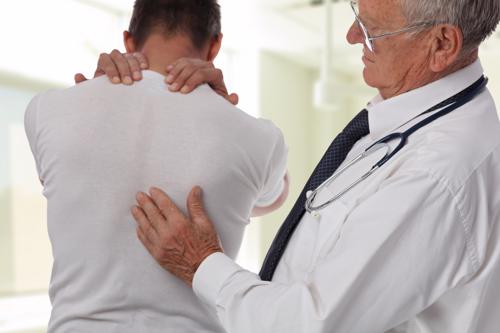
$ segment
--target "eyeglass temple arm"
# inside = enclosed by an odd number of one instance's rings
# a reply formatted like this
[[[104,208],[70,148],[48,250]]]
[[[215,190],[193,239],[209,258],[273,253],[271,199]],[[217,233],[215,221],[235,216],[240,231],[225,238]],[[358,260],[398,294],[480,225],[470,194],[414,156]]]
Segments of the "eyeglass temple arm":
[[[422,26],[430,25],[433,23],[417,23],[419,24],[412,25],[403,29],[396,31],[392,32],[384,33],[383,34],[371,37],[367,37],[371,40],[375,40],[389,36],[390,36],[398,34],[409,31]]]

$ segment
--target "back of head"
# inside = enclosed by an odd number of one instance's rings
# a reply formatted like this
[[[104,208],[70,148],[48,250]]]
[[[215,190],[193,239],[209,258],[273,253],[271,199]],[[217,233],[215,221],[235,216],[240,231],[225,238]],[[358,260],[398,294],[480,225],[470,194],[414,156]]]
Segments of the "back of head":
[[[167,38],[177,35],[185,35],[190,38],[195,48],[201,49],[212,39],[218,37],[221,32],[221,22],[220,8],[216,0],[136,0],[132,17],[129,28],[129,32],[135,41],[137,48],[141,48],[149,35],[153,33],[161,33]]]

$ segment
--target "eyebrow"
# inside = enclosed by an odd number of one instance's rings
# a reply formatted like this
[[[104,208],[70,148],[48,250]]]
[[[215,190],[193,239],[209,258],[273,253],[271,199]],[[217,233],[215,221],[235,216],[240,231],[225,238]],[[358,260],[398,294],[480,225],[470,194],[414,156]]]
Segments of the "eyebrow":
[[[358,15],[359,19],[363,22],[363,24],[367,25],[367,24],[371,26],[372,28],[376,28],[377,26],[378,25],[373,23],[375,22],[371,19],[366,17],[362,17],[359,13]]]

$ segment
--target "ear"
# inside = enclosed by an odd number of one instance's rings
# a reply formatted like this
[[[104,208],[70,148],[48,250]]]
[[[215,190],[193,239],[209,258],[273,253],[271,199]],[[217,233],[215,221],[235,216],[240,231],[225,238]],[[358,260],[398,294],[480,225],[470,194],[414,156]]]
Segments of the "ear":
[[[123,34],[123,39],[125,48],[127,53],[131,53],[136,52],[136,45],[134,40],[130,33],[128,31],[124,31]]]
[[[431,38],[432,38],[430,69],[433,72],[438,73],[442,72],[455,62],[460,55],[463,47],[463,35],[461,29],[455,26],[448,24],[442,24],[444,25],[439,25],[433,29]]]
[[[213,38],[210,42],[210,43],[206,60],[211,62],[215,59],[219,52],[222,44],[223,33],[219,33],[217,37]]]

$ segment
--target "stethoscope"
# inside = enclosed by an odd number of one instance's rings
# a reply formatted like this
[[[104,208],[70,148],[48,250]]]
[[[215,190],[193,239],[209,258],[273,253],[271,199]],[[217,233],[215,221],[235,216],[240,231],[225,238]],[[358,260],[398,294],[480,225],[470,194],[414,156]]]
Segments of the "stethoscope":
[[[410,135],[429,124],[473,100],[487,85],[488,79],[482,76],[478,80],[464,90],[442,102],[434,106],[412,119],[413,120],[431,112],[441,109],[443,109],[439,111],[419,122],[404,132],[397,132],[389,134],[371,145],[336,172],[313,191],[308,191],[305,206],[306,211],[316,217],[320,217],[318,212],[340,198],[379,169],[400,151],[406,144]],[[318,193],[323,189],[329,185],[349,168],[375,152],[386,148],[385,154],[379,161],[372,166],[370,170],[337,194],[325,202],[313,207],[313,202]],[[400,139],[399,143],[392,152],[388,143],[396,139]]]

